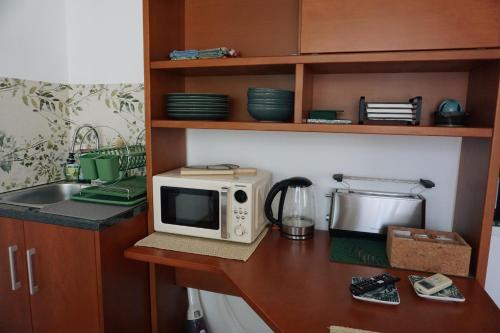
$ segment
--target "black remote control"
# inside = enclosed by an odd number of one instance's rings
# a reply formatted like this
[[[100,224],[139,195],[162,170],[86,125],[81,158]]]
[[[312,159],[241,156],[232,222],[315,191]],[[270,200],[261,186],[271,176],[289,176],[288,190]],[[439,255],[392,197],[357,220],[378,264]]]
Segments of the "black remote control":
[[[400,280],[400,278],[392,276],[388,274],[381,274],[356,283],[350,284],[350,290],[353,295],[358,296],[366,292],[380,288],[387,285],[392,284]]]

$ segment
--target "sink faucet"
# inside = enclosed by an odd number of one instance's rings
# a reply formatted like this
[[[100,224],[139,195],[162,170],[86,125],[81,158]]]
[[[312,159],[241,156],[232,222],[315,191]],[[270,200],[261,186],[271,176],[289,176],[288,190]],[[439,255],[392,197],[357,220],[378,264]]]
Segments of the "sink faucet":
[[[75,148],[77,139],[79,134],[82,129],[86,128],[89,130],[83,135],[82,142],[90,132],[94,132],[96,143],[96,149],[100,148],[99,136],[96,128],[88,124],[83,125],[78,127],[75,132],[72,143],[71,149],[70,151],[64,167],[64,175],[67,181],[78,181],[80,174],[80,169],[79,165],[75,164],[76,160],[75,159]]]
[[[82,139],[82,142],[88,134],[89,132],[93,132],[95,136],[96,140],[96,149],[100,148],[99,136],[97,131],[96,128],[88,124],[84,124],[77,128],[74,135],[71,149],[70,154],[74,156],[75,152],[75,147],[77,139],[79,134],[82,129],[87,128],[89,129]]]
[[[83,135],[82,142],[88,134],[88,133],[93,132],[95,136],[96,140],[96,149],[100,149],[100,144],[98,132],[97,132],[96,128],[88,124],[85,124],[80,126],[76,129],[72,142],[72,144],[67,161],[67,165],[70,164],[74,164],[75,162],[75,148],[77,139],[79,134],[82,129],[87,128],[89,129],[87,133],[85,133],[84,137]]]

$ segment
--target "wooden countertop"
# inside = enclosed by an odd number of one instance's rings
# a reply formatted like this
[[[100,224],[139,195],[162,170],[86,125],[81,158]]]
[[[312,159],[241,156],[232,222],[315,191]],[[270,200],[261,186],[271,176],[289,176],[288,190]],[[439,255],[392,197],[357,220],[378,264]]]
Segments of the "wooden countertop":
[[[142,247],[131,247],[125,251],[125,256],[131,259],[180,268],[186,268],[207,273],[215,273],[223,275],[228,285],[238,291],[245,300],[275,332],[298,333],[327,332],[329,325],[335,325],[382,332],[500,332],[500,311],[488,295],[474,279],[452,277],[454,281],[466,298],[465,303],[453,303],[425,300],[416,295],[407,278],[411,271],[334,263],[329,261],[329,234],[324,231],[316,231],[314,239],[306,241],[292,241],[282,238],[277,230],[271,230],[248,261],[244,263],[239,261]],[[353,299],[348,288],[352,276],[371,276],[383,272],[388,272],[401,278],[397,285],[402,303],[396,306],[369,303]]]

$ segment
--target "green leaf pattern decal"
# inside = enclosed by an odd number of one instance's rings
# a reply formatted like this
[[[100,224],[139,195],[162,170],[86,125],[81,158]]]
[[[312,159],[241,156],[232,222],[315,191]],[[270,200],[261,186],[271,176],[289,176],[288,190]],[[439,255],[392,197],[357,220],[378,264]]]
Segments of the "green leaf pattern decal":
[[[69,150],[74,130],[82,124],[90,124],[96,126],[107,126],[114,128],[130,143],[143,142],[144,116],[144,84],[106,84],[72,85],[24,80],[13,78],[0,78],[0,193],[12,190],[59,180],[63,178],[62,169]],[[103,145],[112,145],[116,140],[116,133],[102,127],[98,128]]]

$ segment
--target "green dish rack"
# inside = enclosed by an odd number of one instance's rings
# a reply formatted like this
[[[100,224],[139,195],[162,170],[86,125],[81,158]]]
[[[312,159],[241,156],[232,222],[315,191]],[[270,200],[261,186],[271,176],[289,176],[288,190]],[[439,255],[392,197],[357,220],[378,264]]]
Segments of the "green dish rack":
[[[118,180],[120,176],[118,172],[124,172],[132,169],[144,167],[146,162],[145,145],[132,145],[127,147],[121,147],[105,148],[91,151],[85,154],[80,157],[82,172],[85,179],[92,180],[99,178],[105,181],[109,181]]]
[[[128,206],[135,205],[140,203],[146,200],[146,177],[140,176],[124,177],[127,170],[135,169],[144,167],[146,162],[145,149],[144,145],[130,145],[132,146],[107,148],[90,151],[80,157],[83,176],[86,180],[94,180],[98,179],[102,184],[85,188],[71,197],[72,200],[97,203]]]
[[[99,203],[115,205],[130,206],[138,204],[146,200],[146,177],[142,176],[131,176],[123,179],[113,184],[101,186],[93,186],[82,189],[79,193],[72,195],[70,199],[77,201]]]

